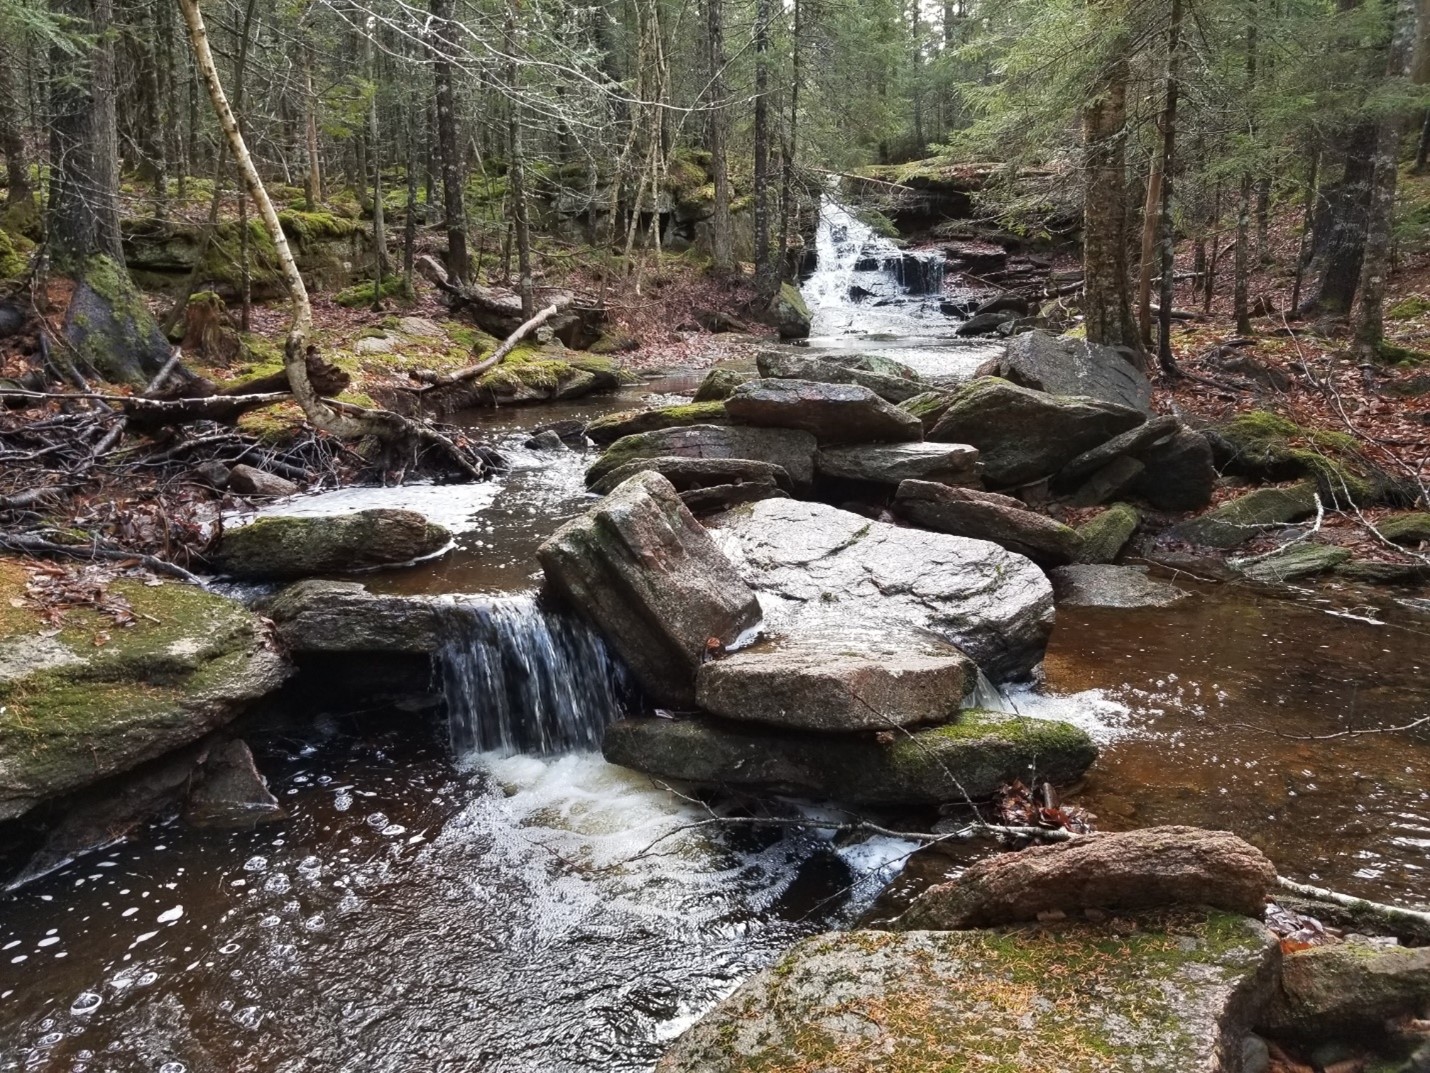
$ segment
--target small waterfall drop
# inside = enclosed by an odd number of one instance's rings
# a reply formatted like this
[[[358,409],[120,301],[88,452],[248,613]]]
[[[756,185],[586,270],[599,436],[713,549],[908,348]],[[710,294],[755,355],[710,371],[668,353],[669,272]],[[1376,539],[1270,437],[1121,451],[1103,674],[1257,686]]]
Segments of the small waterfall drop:
[[[1014,714],[1019,714],[1017,707],[1010,698],[991,681],[979,667],[977,674],[977,679],[974,689],[965,700],[965,708]]]
[[[936,296],[943,290],[944,258],[941,251],[906,251],[858,218],[850,208],[828,193],[822,196],[815,244],[816,256],[814,271],[801,285],[812,310],[833,312],[869,301],[887,303],[894,301],[906,302],[909,297]]]
[[[542,607],[534,594],[474,601],[456,601],[441,608],[447,639],[434,659],[447,707],[452,748],[458,757],[474,751],[549,755],[598,748],[604,727],[618,716],[631,692],[629,674],[591,627],[574,616]]]

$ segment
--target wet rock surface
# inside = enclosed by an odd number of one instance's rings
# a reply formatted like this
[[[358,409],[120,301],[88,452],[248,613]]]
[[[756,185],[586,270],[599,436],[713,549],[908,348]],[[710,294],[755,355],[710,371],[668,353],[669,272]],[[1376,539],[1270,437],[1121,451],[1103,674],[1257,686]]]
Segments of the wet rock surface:
[[[929,440],[969,444],[979,449],[984,466],[984,480],[992,487],[1008,487],[1048,477],[1085,452],[1144,422],[1146,416],[1140,410],[1091,398],[1063,397],[1021,387],[1002,379],[985,377],[970,382],[951,396],[943,412],[926,436]]]
[[[1148,568],[1143,566],[1071,565],[1055,569],[1050,573],[1058,606],[1120,608],[1161,607],[1170,606],[1186,596],[1184,592],[1169,584],[1148,577]]]
[[[593,492],[604,496],[631,477],[643,471],[655,472],[666,478],[679,492],[716,485],[728,485],[751,481],[773,481],[779,488],[790,489],[791,483],[788,473],[780,466],[773,463],[748,459],[704,458],[689,458],[677,456],[659,456],[638,459],[611,470],[590,486]]]
[[[981,469],[977,450],[967,445],[917,442],[897,444],[872,444],[847,447],[823,447],[815,457],[816,472],[825,477],[893,485],[911,479],[954,485],[978,485]]]
[[[642,410],[624,411],[602,416],[590,422],[586,429],[586,435],[599,446],[608,445],[625,436],[657,431],[667,428],[728,423],[723,402],[716,400]]]
[[[703,710],[731,720],[794,729],[841,732],[947,722],[955,718],[976,681],[978,671],[969,659],[952,647],[926,641],[919,652],[888,645],[882,652],[870,644],[844,650],[820,641],[812,644],[780,643],[767,650],[739,651],[703,665],[698,673],[696,700]]]
[[[1139,512],[1131,504],[1117,503],[1077,527],[1077,532],[1081,542],[1075,562],[1088,564],[1111,563],[1117,559],[1135,532],[1141,520]]]
[[[266,613],[271,617],[286,648],[296,654],[337,653],[386,653],[426,655],[442,644],[443,631],[437,601],[426,597],[373,594],[358,582],[304,580],[281,591],[266,605]]]
[[[204,758],[197,778],[185,802],[184,817],[187,822],[202,827],[247,827],[284,818],[284,813],[256,764],[250,748],[239,738],[213,745]]]
[[[1276,938],[1254,921],[1215,912],[1144,914],[1121,923],[1117,931],[1080,922],[986,931],[851,932],[822,934],[798,944],[781,962],[751,979],[679,1039],[657,1067],[658,1073],[754,1073],[758,1070],[789,1069],[858,1071],[1020,1069],[1083,1073],[1134,1070],[1144,1073],[1242,1073],[1242,1046],[1266,999],[1277,956]]]
[[[611,763],[662,777],[698,784],[795,795],[859,805],[928,805],[991,797],[1003,785],[1034,767],[1057,785],[1075,781],[1095,760],[1097,748],[1083,730],[1059,722],[965,709],[954,723],[931,729],[874,734],[821,734],[760,728],[724,720],[643,718],[621,720],[607,728],[602,743],[603,756]]]
[[[1009,341],[1005,355],[980,368],[979,374],[997,376],[1022,386],[1056,395],[1089,397],[1144,411],[1150,411],[1151,387],[1145,375],[1132,363],[1130,351],[1033,330]]]
[[[866,387],[890,403],[902,403],[926,390],[926,386],[910,367],[883,357],[872,355],[840,353],[809,353],[790,350],[766,350],[756,356],[760,377],[792,379],[835,384],[852,384]]]
[[[17,616],[0,624],[0,820],[18,816],[42,800],[74,791],[192,743],[238,716],[253,701],[277,689],[290,672],[286,660],[270,645],[259,618],[234,602],[192,586],[168,582],[154,587],[121,579],[110,584],[110,594],[123,597],[135,611],[135,624],[122,629],[100,614],[74,608],[58,631]],[[0,580],[10,587],[9,566]]]
[[[1051,585],[1033,562],[988,542],[894,526],[821,504],[771,499],[718,516],[712,535],[759,596],[768,633],[809,639],[826,635],[835,645],[857,644],[861,638],[888,644],[892,638],[912,638],[931,633],[963,650],[994,680],[1024,676],[1041,660],[1053,619]]]
[[[1067,843],[1034,846],[1015,853],[997,854],[974,863],[957,880],[925,890],[896,924],[903,929],[961,929],[1035,920],[1049,912],[1073,913],[1087,909],[1128,910],[1183,905],[1204,905],[1250,916],[1260,916],[1276,875],[1273,865],[1258,849],[1229,833],[1174,826],[1075,838]]]
[[[734,423],[752,426],[802,430],[813,435],[820,444],[918,441],[923,438],[922,425],[917,418],[893,406],[866,387],[850,384],[828,384],[811,381],[767,378],[742,384],[725,402],[725,409]]]
[[[537,552],[548,579],[578,612],[597,626],[628,665],[648,695],[657,703],[687,708],[694,703],[695,677],[711,640],[727,646],[760,621],[761,607],[752,591],[678,497],[671,483],[656,473],[641,473],[627,480],[590,511],[562,527]]]
[[[813,460],[817,445],[814,437],[807,432],[790,429],[700,425],[628,436],[616,441],[588,468],[586,478],[588,486],[594,485],[622,465],[642,459],[673,456],[697,459],[750,459],[774,464],[784,469],[796,487],[807,488],[813,480]]]
[[[955,488],[926,481],[905,481],[898,486],[895,502],[896,512],[917,524],[940,532],[992,542],[1044,565],[1059,565],[1073,562],[1080,549],[1080,539],[1075,530],[1042,514],[1027,510],[1020,501],[1007,496],[965,488]]]
[[[450,544],[453,536],[446,528],[428,522],[424,516],[414,511],[378,508],[332,517],[265,516],[225,533],[214,556],[216,567],[227,575],[248,580],[291,580],[325,573],[357,571],[407,563],[435,554]]]

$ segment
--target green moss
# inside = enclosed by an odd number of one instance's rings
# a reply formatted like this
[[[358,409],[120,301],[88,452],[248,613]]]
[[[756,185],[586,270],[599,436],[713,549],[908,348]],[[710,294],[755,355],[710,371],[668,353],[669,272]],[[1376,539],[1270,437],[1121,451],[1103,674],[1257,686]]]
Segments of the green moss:
[[[625,436],[656,431],[667,428],[707,424],[728,424],[728,418],[723,401],[710,401],[650,409],[618,412],[597,418],[588,425],[587,434],[596,444],[609,444]]]
[[[1409,296],[1392,306],[1386,313],[1387,318],[1393,320],[1408,320],[1422,315],[1430,311],[1430,299],[1418,294]]]
[[[862,222],[873,229],[877,235],[890,239],[897,239],[901,236],[897,225],[883,213],[871,207],[865,207],[856,211],[855,215]]]
[[[1413,368],[1430,360],[1430,353],[1400,346],[1384,340],[1376,346],[1376,359],[1383,363],[1404,368]]]
[[[1367,505],[1393,492],[1393,482],[1362,455],[1355,438],[1341,431],[1303,428],[1283,416],[1265,411],[1249,411],[1216,428],[1216,433],[1231,452],[1225,463],[1227,470],[1263,480],[1285,480],[1303,476],[1314,478],[1326,506]]]
[[[295,403],[278,403],[278,404],[247,412],[237,420],[239,430],[256,437],[263,443],[270,446],[278,446],[291,443],[305,427],[305,417],[300,407]]]
[[[369,280],[344,289],[333,298],[336,303],[347,308],[355,308],[371,305],[374,300],[374,292],[377,287],[375,281]],[[405,280],[400,276],[393,276],[383,279],[380,290],[380,297],[384,299],[396,297],[410,299],[411,295],[407,291]]]
[[[20,281],[26,277],[29,271],[30,253],[36,247],[34,243],[23,235],[0,228],[0,281]]]
[[[1076,531],[1080,539],[1077,561],[1081,563],[1113,563],[1140,524],[1140,515],[1136,508],[1126,503],[1117,503],[1079,526]]]
[[[293,210],[286,210],[279,213],[280,224],[289,240],[303,247],[312,242],[350,237],[362,229],[362,225],[358,220],[326,212],[308,212]]]
[[[489,352],[499,344],[499,340],[469,325],[453,321],[446,321],[441,325],[449,338],[459,345],[465,347],[470,356],[483,352]]]

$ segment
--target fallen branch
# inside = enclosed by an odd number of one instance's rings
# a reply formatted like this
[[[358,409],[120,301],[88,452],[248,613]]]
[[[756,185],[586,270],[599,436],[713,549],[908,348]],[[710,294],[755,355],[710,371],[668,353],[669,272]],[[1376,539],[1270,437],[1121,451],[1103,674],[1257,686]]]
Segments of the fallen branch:
[[[1430,715],[1402,725],[1390,727],[1379,727],[1340,731],[1322,735],[1300,735],[1288,734],[1268,728],[1246,723],[1230,723],[1226,726],[1248,729],[1273,735],[1287,740],[1304,741],[1323,741],[1356,736],[1399,732],[1411,730],[1430,723]]]
[[[499,364],[514,350],[521,340],[560,311],[561,305],[554,302],[523,323],[511,334],[488,356],[476,364],[446,375],[436,377],[430,383],[416,390],[418,394],[470,380],[480,376]]]
[[[54,543],[34,534],[0,534],[0,549],[31,554],[41,554],[79,559],[102,559],[115,561],[132,560],[155,572],[178,578],[202,588],[207,588],[203,580],[178,565],[150,555],[96,544],[84,545],[66,545]]]
[[[1336,891],[1300,883],[1278,875],[1276,879],[1276,887],[1304,897],[1330,903],[1392,921],[1397,919],[1412,921],[1420,925],[1430,925],[1430,912],[1409,909],[1371,901],[1344,894]]]

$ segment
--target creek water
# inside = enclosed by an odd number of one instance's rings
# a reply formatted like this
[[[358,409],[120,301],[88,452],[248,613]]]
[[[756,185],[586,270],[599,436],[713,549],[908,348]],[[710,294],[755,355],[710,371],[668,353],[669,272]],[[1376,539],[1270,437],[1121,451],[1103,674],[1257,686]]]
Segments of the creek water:
[[[602,761],[590,746],[621,703],[627,685],[597,636],[534,598],[535,547],[561,523],[588,506],[580,452],[537,452],[521,446],[532,424],[661,402],[694,386],[699,375],[678,374],[614,397],[528,411],[469,415],[513,460],[512,472],[484,487],[345,490],[300,501],[302,509],[325,514],[375,505],[415,505],[455,528],[458,546],[446,559],[364,578],[374,589],[450,594],[448,645],[435,661],[452,716],[448,723],[392,710],[354,717],[307,702],[271,712],[243,729],[289,818],[250,832],[206,832],[166,822],[0,900],[0,1070],[314,1073],[412,1071],[519,1073],[649,1070],[674,1034],[804,934],[857,921],[914,848],[906,844],[691,826],[708,815],[693,801]],[[1287,875],[1375,898],[1424,905],[1430,842],[1430,730],[1303,739],[1407,723],[1430,712],[1430,617],[1422,603],[1327,589],[1282,597],[1176,579],[1191,595],[1169,609],[1059,612],[1041,689],[1011,691],[1005,702],[1026,714],[1069,719],[1090,729],[1104,750],[1088,781],[1070,797],[1112,828],[1181,823],[1230,828],[1261,846]],[[817,276],[816,332],[844,346],[899,350],[897,332],[865,334],[832,279]],[[824,261],[820,273],[869,273],[842,257]]]

